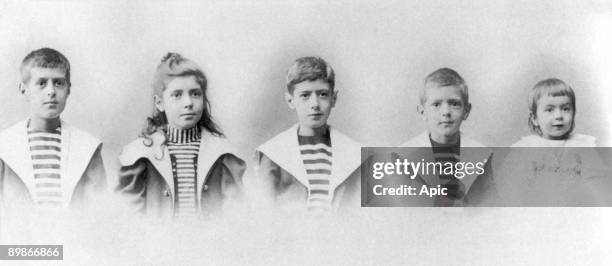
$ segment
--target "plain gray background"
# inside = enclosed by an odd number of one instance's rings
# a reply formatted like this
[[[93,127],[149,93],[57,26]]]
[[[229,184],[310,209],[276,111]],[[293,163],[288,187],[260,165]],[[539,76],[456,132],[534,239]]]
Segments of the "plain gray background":
[[[246,1],[197,3],[183,1],[173,4],[159,2],[115,3],[68,1],[35,1],[24,4],[3,4],[0,55],[0,85],[4,91],[0,95],[0,130],[24,118],[27,111],[24,98],[18,94],[19,64],[28,51],[47,46],[57,49],[68,57],[72,65],[72,92],[62,118],[100,138],[105,142],[105,158],[108,163],[119,154],[121,147],[137,136],[146,116],[152,111],[151,82],[154,69],[164,54],[169,51],[179,52],[200,64],[208,76],[213,115],[231,139],[243,147],[245,154],[297,121],[295,115],[283,102],[285,71],[297,57],[315,55],[325,58],[336,70],[339,100],[330,118],[331,123],[366,146],[391,146],[400,144],[424,130],[424,126],[416,112],[418,89],[426,75],[440,67],[450,67],[458,71],[468,83],[473,110],[461,129],[488,146],[508,146],[529,133],[527,125],[527,91],[539,80],[550,77],[561,78],[573,87],[577,95],[577,132],[596,136],[601,145],[609,146],[612,105],[605,103],[610,97],[612,60],[610,24],[610,4],[604,2],[548,1],[484,1],[447,3],[443,1],[403,2],[300,2],[272,1],[256,3]]]
[[[0,3],[0,131],[26,117],[25,99],[18,93],[19,63],[29,51],[43,47],[55,48],[65,54],[72,63],[72,92],[61,118],[103,139],[105,145],[104,158],[112,183],[117,170],[117,158],[122,147],[137,136],[146,116],[152,111],[151,82],[154,69],[167,51],[178,52],[200,64],[209,79],[209,94],[215,119],[230,138],[242,148],[244,156],[252,156],[254,148],[296,122],[295,115],[286,107],[283,96],[285,72],[297,57],[315,55],[325,58],[336,70],[339,99],[329,122],[366,146],[394,146],[425,130],[416,112],[417,92],[427,74],[442,66],[458,70],[468,83],[473,110],[462,130],[488,146],[508,146],[529,133],[527,125],[527,92],[538,80],[556,76],[572,86],[577,94],[576,132],[595,136],[601,146],[611,146],[612,80],[612,3],[605,1],[256,1],[180,1],[173,3],[162,1],[11,1]],[[419,225],[421,235],[436,234],[438,241],[428,241],[425,257],[435,258],[438,251],[469,259],[472,250],[479,250],[479,262],[497,262],[496,257],[548,262],[548,256],[581,252],[575,258],[587,258],[596,261],[607,253],[596,242],[611,238],[594,225],[612,222],[608,209],[558,209],[542,211],[527,209],[496,209],[481,215],[454,214],[449,231],[448,213],[434,209],[413,209],[414,223]],[[399,220],[401,209],[367,210],[363,214],[373,220],[394,221],[377,229],[366,230],[372,241],[382,241],[381,252],[397,245],[407,245],[402,249],[414,249],[420,244],[396,231],[407,227]],[[339,238],[356,246],[346,248],[347,253],[363,256],[351,238]],[[540,253],[529,248],[531,240],[536,245],[557,245]],[[500,228],[510,228],[518,222],[520,226],[507,233],[499,232]],[[569,230],[574,232],[569,239],[555,237]],[[406,262],[399,252],[397,257],[385,261]],[[525,259],[514,256],[521,252],[530,251]],[[302,246],[323,244],[313,239]],[[460,250],[452,242],[461,239]],[[432,262],[454,261],[452,257]]]

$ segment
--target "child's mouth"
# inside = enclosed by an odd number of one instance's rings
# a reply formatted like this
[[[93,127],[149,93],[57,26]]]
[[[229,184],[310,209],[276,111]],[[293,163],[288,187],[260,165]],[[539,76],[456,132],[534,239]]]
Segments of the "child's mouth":
[[[323,114],[310,114],[309,116],[312,120],[313,121],[321,121],[323,116]]]

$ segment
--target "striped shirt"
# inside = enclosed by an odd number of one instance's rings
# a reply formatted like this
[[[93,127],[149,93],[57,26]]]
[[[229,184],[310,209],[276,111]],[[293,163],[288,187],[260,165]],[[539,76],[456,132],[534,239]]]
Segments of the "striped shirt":
[[[443,188],[447,188],[447,195],[438,197],[436,201],[436,206],[450,207],[455,206],[462,206],[465,194],[465,186],[462,181],[456,178],[453,174],[447,175],[441,173],[439,176],[440,180],[440,184]],[[436,142],[430,138],[431,143],[434,155],[435,161],[443,164],[447,162],[455,163],[459,161],[460,151],[460,141],[456,144],[444,144]]]
[[[198,205],[196,189],[197,175],[197,165],[198,155],[201,138],[200,128],[196,127],[190,129],[184,130],[177,129],[170,126],[168,128],[168,141],[167,143],[171,160],[174,184],[175,206],[174,213],[176,217],[196,217]]]
[[[306,171],[308,180],[308,189],[307,206],[308,210],[318,212],[330,210],[333,197],[333,192],[330,186],[332,163],[332,158],[331,141],[328,130],[324,136],[298,136],[298,140],[300,152],[304,167]]]
[[[45,208],[50,208],[61,207],[65,204],[62,189],[61,164],[61,130],[59,126],[56,130],[34,130],[28,129],[27,135],[33,170],[34,178],[34,188],[33,199],[36,204]]]

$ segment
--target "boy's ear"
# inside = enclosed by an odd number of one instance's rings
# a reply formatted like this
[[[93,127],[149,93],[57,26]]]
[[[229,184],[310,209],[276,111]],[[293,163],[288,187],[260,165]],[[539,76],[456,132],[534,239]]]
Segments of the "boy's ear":
[[[161,112],[164,112],[164,108],[162,99],[161,97],[157,95],[153,95],[154,104],[157,110]]]
[[[20,93],[21,94],[25,95],[25,91],[26,87],[24,83],[23,82],[19,82],[18,87],[18,89]]]
[[[294,108],[295,110],[295,105],[293,103],[293,98],[292,94],[288,93],[290,92],[285,92],[285,99],[287,104],[289,108],[293,110]]]
[[[338,91],[336,90],[334,90],[332,96],[332,101],[331,106],[332,108],[336,106],[335,105],[337,101]]]
[[[471,103],[468,103],[465,108],[465,111],[463,116],[463,120],[466,120],[468,117],[470,113],[471,109],[472,108]]]
[[[424,121],[426,119],[424,115],[424,112],[425,110],[422,104],[418,104],[417,107],[417,112],[421,117]]]

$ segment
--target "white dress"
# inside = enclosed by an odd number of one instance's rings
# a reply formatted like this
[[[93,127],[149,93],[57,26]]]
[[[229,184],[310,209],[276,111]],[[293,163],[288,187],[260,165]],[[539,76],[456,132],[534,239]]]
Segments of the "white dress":
[[[511,147],[596,147],[596,138],[592,136],[581,134],[571,134],[569,138],[565,140],[549,140],[537,135],[533,135],[522,137],[518,142],[514,143]]]
[[[607,205],[612,199],[608,195],[612,187],[612,180],[609,167],[604,165],[597,150],[590,148],[596,146],[594,137],[580,134],[573,134],[566,140],[550,140],[534,135],[525,137],[511,146],[521,148],[513,148],[503,162],[496,178],[498,191],[503,204],[515,206],[580,206]]]

